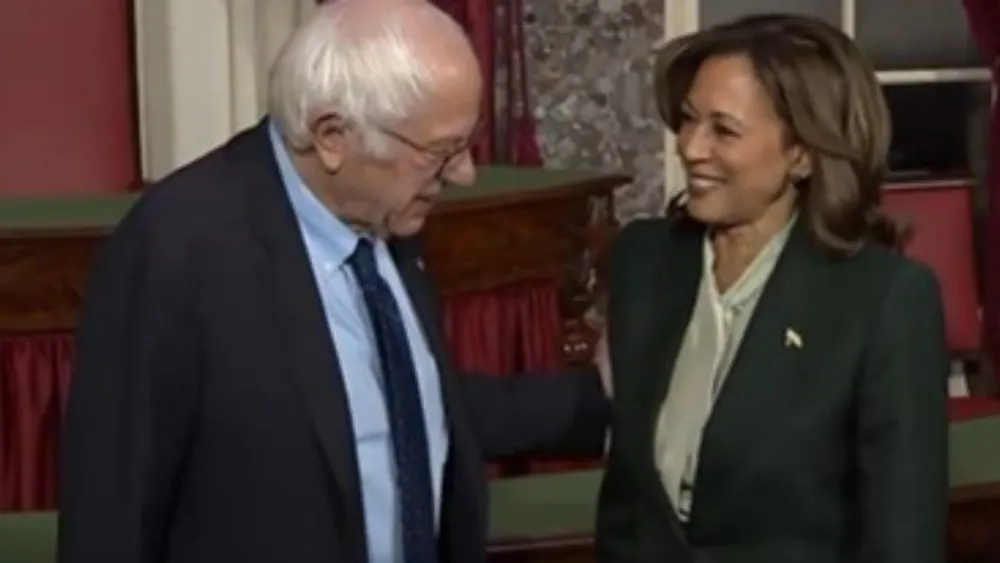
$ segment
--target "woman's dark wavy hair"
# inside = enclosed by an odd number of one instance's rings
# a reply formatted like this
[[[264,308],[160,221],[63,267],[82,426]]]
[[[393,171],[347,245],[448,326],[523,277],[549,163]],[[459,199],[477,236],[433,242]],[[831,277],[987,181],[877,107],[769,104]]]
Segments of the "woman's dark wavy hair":
[[[795,15],[767,14],[751,16],[675,39],[657,52],[654,80],[659,113],[668,127],[676,133],[680,125],[681,109],[700,65],[711,56],[742,55],[748,58],[788,132],[789,142],[799,143],[812,157],[812,174],[797,183],[801,212],[816,243],[835,256],[851,256],[869,241],[897,247],[905,234],[880,208],[880,188],[886,171],[892,122],[871,63],[845,33],[821,20]],[[668,214],[683,214],[683,208],[675,198],[671,203]]]

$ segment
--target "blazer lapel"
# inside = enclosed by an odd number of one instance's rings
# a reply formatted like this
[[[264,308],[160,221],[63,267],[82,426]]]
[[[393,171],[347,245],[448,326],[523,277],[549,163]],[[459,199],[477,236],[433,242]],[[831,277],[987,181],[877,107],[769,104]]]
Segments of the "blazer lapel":
[[[796,379],[802,376],[800,367],[808,352],[809,334],[815,334],[809,308],[810,292],[815,276],[821,275],[824,256],[810,241],[805,221],[800,220],[793,230],[757,304],[730,371],[715,404],[703,434],[696,484],[697,490],[691,517],[692,525],[698,515],[698,506],[721,502],[730,486],[734,485],[742,464],[749,463],[760,448],[760,441],[767,439],[769,427],[794,399]],[[732,460],[738,460],[741,466],[733,467]]]
[[[293,210],[286,194],[271,148],[266,126],[262,124],[247,134],[246,143],[234,142],[234,158],[239,169],[244,171],[244,182],[250,189],[250,213],[264,250],[259,270],[270,300],[265,305],[271,309],[275,323],[274,335],[280,340],[287,365],[287,374],[295,387],[317,437],[325,460],[331,469],[340,494],[333,504],[344,511],[340,520],[350,531],[355,560],[364,560],[367,550],[362,517],[363,512],[350,410],[339,362],[323,310],[322,302]]]
[[[701,242],[704,230],[693,225],[667,223],[663,228],[672,230],[663,233],[661,247],[645,249],[635,255],[635,259],[644,261],[642,267],[630,266],[628,270],[635,273],[634,279],[617,281],[612,295],[621,299],[623,306],[629,308],[627,326],[616,326],[614,312],[617,307],[612,302],[608,328],[612,342],[613,366],[623,366],[624,373],[640,373],[636,389],[621,391],[638,403],[642,433],[637,437],[640,450],[645,452],[647,471],[643,477],[649,489],[657,491],[656,500],[662,514],[680,539],[684,537],[675,509],[662,484],[657,468],[654,445],[658,416],[669,389],[675,363],[692,313],[702,269]]]

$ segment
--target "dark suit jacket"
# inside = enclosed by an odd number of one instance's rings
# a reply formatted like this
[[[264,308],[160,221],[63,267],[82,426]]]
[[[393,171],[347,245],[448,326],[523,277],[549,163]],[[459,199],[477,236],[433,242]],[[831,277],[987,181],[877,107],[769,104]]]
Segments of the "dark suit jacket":
[[[613,443],[600,496],[597,543],[600,563],[943,563],[947,506],[946,381],[949,370],[939,289],[932,272],[892,250],[871,245],[849,260],[830,258],[812,243],[802,220],[794,230],[765,289],[704,433],[689,524],[679,523],[653,462],[654,427],[692,310],[701,272],[703,228],[686,221],[653,220],[627,226],[613,248],[608,320],[615,389]],[[801,348],[785,344],[787,328],[801,336]]]
[[[264,126],[258,126],[150,188],[112,237],[97,262],[79,327],[77,361],[68,407],[62,463],[59,557],[60,563],[333,563],[366,561],[366,547],[353,435],[342,376],[299,230],[279,176]],[[418,251],[412,240],[397,240],[390,244],[439,364],[451,443],[446,467],[440,538],[443,561],[458,563],[484,561],[486,539],[484,458],[534,452],[560,455],[600,453],[608,410],[596,374],[537,378],[458,377],[449,366],[435,314],[430,283],[418,265]]]

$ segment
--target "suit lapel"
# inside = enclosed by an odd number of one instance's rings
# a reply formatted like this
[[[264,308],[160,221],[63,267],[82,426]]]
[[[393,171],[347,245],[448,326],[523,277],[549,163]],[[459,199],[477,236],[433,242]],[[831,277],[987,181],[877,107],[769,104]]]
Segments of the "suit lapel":
[[[440,544],[442,549],[451,554],[468,552],[461,545],[468,541],[467,537],[450,532],[456,530],[485,529],[486,523],[483,518],[486,500],[480,489],[486,478],[482,470],[479,450],[467,418],[458,375],[451,366],[449,353],[440,326],[435,293],[423,266],[419,241],[413,237],[405,239],[394,239],[389,246],[401,278],[407,291],[437,364],[442,392],[442,400],[451,442],[445,474],[442,499]]]
[[[696,494],[691,519],[693,525],[699,513],[698,507],[722,501],[729,487],[734,486],[741,469],[750,462],[760,447],[760,441],[767,439],[770,427],[795,397],[796,380],[802,376],[800,368],[809,351],[809,335],[815,333],[815,315],[810,315],[810,289],[816,276],[822,273],[822,264],[825,258],[809,239],[805,220],[800,220],[795,226],[757,304],[730,371],[714,406],[703,434],[696,484]]]
[[[447,357],[447,350],[440,332],[437,312],[434,296],[424,269],[418,242],[412,238],[407,239],[395,239],[390,243],[389,247],[402,280],[415,309],[425,336],[428,340],[432,352],[439,363]]]
[[[275,324],[273,334],[280,340],[289,379],[296,389],[320,444],[324,459],[331,469],[340,494],[333,500],[335,506],[343,510],[341,521],[349,532],[355,560],[364,560],[367,549],[363,525],[361,495],[351,417],[340,366],[323,311],[322,302],[293,210],[287,196],[271,149],[266,127],[262,124],[247,134],[246,143],[233,142],[234,160],[241,171],[250,194],[249,210],[264,251],[260,266],[260,276],[265,285],[268,302]]]
[[[392,240],[390,248],[402,280],[415,309],[425,336],[437,363],[443,397],[442,402],[453,444],[463,453],[474,451],[474,447],[468,447],[472,438],[467,432],[469,428],[459,422],[466,420],[457,376],[451,365],[449,352],[441,331],[433,289],[423,266],[419,242],[414,238]],[[457,448],[452,447],[453,454]]]

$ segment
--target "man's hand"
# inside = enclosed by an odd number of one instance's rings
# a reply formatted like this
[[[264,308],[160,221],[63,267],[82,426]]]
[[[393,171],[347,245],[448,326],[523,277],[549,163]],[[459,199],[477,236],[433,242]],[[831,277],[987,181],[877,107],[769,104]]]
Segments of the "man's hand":
[[[597,303],[585,312],[584,318],[584,322],[593,330],[599,334],[599,337],[595,344],[593,360],[594,364],[598,369],[600,373],[601,382],[606,394],[610,398],[613,394],[611,365],[608,348],[607,329],[604,315],[602,311],[602,303]]]
[[[601,381],[604,388],[605,392],[609,398],[613,395],[612,378],[612,373],[607,340],[607,334],[606,330],[602,330],[599,338],[595,345],[594,362],[600,373]]]

